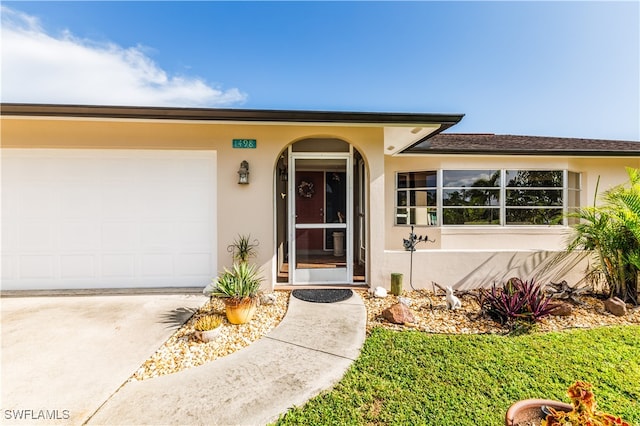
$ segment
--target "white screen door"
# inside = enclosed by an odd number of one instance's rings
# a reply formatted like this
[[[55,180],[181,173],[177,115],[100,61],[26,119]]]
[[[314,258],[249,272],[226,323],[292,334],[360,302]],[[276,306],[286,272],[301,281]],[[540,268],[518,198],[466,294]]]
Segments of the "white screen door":
[[[353,213],[351,159],[351,154],[300,154],[292,153],[289,163],[289,210],[290,214],[289,229],[291,283],[296,284],[344,284],[351,283],[353,279],[353,255],[352,232]]]

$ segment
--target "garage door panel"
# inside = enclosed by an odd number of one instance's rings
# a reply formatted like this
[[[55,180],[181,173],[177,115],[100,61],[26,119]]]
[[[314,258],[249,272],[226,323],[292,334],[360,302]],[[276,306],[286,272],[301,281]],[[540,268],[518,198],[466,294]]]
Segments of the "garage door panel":
[[[79,222],[61,223],[61,237],[59,246],[62,251],[66,251],[70,250],[74,251],[81,250],[85,250],[93,252],[99,251],[101,248],[101,238],[100,225],[94,222],[84,221],[86,222]]]
[[[21,194],[16,188],[12,188],[8,186],[3,185],[1,197],[2,197],[2,208],[1,210],[3,218],[7,218],[15,220],[19,216],[19,209]],[[3,181],[5,180],[4,176],[7,174],[3,173]]]
[[[61,255],[60,260],[61,279],[93,279],[97,278],[95,256],[91,255],[75,254],[69,254],[67,255]]]
[[[170,251],[176,244],[176,233],[174,227],[175,226],[174,222],[149,222],[141,225],[141,245],[143,250],[153,251],[162,250]]]
[[[23,255],[19,257],[19,262],[18,269],[19,271],[18,278],[35,279],[44,279],[55,278],[56,274],[55,261],[55,257],[48,255]]]
[[[170,254],[146,254],[142,256],[141,275],[147,277],[169,277],[174,275],[173,256]]]
[[[138,250],[140,246],[139,241],[139,227],[138,223],[132,222],[107,222],[102,224],[102,250],[107,252],[114,251],[125,251]]]
[[[175,200],[174,206],[176,215],[194,220],[206,220],[205,213],[202,208],[199,207],[202,203],[207,201],[202,199],[197,194],[206,194],[207,190],[203,185],[194,185],[186,184],[181,187],[185,189],[174,194]]]
[[[50,163],[51,171],[46,174],[49,176],[55,176],[57,180],[71,184],[81,181],[98,181],[101,177],[101,167],[93,160],[92,156],[75,156],[68,155],[64,162],[57,161],[56,158],[51,158],[47,160]]]
[[[2,229],[2,236],[1,242],[2,246],[2,250],[4,253],[9,252],[16,252],[18,248],[19,240],[18,235],[18,231],[17,227],[10,227],[12,228],[7,227]]]
[[[204,180],[206,180],[209,175],[211,167],[207,160],[200,160],[184,161],[180,162],[180,167],[179,180],[195,182],[201,182]]]
[[[2,240],[3,248],[2,265],[3,289],[28,289],[193,286],[205,286],[216,273],[216,224],[215,151],[177,151],[4,149],[2,157]]]
[[[72,184],[60,182],[59,188],[60,194],[60,215],[64,218],[84,218],[88,217],[96,219],[101,216],[102,204],[101,187],[96,181],[96,185],[88,186],[87,183],[78,184],[76,183]]]
[[[176,196],[178,192],[177,188],[170,188],[166,186],[165,182],[154,182],[145,184],[148,189],[139,195],[138,207],[143,218],[154,219],[171,219],[177,217],[176,206],[177,208]]]
[[[176,262],[176,273],[179,275],[196,276],[205,274],[211,270],[211,259],[208,253],[186,253],[178,256]]]
[[[145,162],[139,165],[136,169],[136,178],[141,180],[158,179],[162,179],[170,181],[175,179],[180,159],[158,158],[158,156],[147,158]]]
[[[102,255],[101,262],[102,269],[101,273],[103,277],[114,278],[135,278],[135,264],[136,256],[132,254],[120,254],[108,255]]]
[[[208,222],[182,222],[177,225],[177,235],[180,240],[181,245],[187,250],[200,251],[206,251],[208,246],[210,243],[208,237],[211,233],[212,224]]]
[[[47,251],[52,251],[56,249],[56,233],[55,224],[49,223],[25,222],[17,225],[18,231],[17,235],[19,243],[19,250],[24,253],[29,253]],[[3,247],[3,250],[11,249],[11,247]]]
[[[17,278],[18,261],[18,257],[14,255],[2,255],[1,260],[2,264],[1,273],[1,278],[3,281],[7,280],[12,280]]]
[[[101,205],[103,218],[107,219],[129,218],[137,213],[139,210],[141,202],[139,198],[135,187],[125,181],[120,182],[108,182],[103,185],[103,189],[101,195]]]
[[[104,157],[99,166],[103,177],[106,180],[119,180],[134,181],[137,175],[139,161],[121,150],[113,150],[110,155]]]
[[[17,209],[18,215],[24,218],[37,218],[55,216],[59,214],[60,203],[56,191],[57,187],[49,183],[41,183],[29,182],[17,190],[20,192],[19,201],[15,207]],[[3,180],[3,192],[6,183],[10,182],[7,180]]]

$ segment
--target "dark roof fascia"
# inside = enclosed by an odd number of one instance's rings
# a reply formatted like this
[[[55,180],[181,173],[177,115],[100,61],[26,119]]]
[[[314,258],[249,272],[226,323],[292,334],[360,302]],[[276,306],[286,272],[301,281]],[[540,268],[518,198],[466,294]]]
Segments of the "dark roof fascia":
[[[0,115],[7,116],[96,118],[167,120],[222,121],[292,123],[325,123],[348,124],[401,125],[440,124],[442,131],[456,124],[463,118],[464,114],[397,113],[383,112],[310,111],[306,110],[277,110],[194,108],[113,106],[6,103],[0,103]]]
[[[459,155],[476,156],[480,155],[491,156],[546,156],[557,157],[559,156],[566,157],[640,157],[640,152],[636,151],[594,151],[580,150],[576,151],[570,150],[473,150],[418,150],[412,151],[408,149],[401,152],[402,154],[409,155]]]

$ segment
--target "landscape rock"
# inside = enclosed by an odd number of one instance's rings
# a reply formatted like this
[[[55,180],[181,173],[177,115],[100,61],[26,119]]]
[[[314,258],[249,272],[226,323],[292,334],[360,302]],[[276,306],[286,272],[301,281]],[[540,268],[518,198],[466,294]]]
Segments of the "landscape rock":
[[[376,287],[373,294],[375,298],[383,298],[387,297],[387,291],[385,288],[381,287]]]
[[[263,305],[273,305],[276,301],[276,295],[272,293],[268,294],[262,294],[260,297],[260,304]]]
[[[402,303],[397,303],[386,309],[382,312],[382,316],[388,321],[396,324],[415,323],[415,318],[413,313],[409,307]]]
[[[613,297],[608,299],[604,301],[604,305],[606,310],[614,315],[619,316],[623,316],[627,314],[627,310],[626,305],[622,300],[617,297]]]
[[[573,308],[571,304],[563,302],[559,302],[561,303],[555,303],[552,305],[557,307],[552,311],[551,315],[567,317],[567,316],[571,316],[573,312]]]
[[[398,302],[403,304],[407,306],[410,306],[411,299],[404,297],[398,297]]]

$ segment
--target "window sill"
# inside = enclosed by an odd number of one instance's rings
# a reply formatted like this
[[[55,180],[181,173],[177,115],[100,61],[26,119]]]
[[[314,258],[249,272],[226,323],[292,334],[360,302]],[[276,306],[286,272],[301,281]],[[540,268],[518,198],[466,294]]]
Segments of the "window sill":
[[[551,226],[547,225],[529,225],[507,226],[497,226],[493,225],[479,226],[445,226],[439,228],[442,235],[494,235],[499,234],[522,235],[542,234],[557,235],[562,235],[569,234],[573,228],[568,226],[556,225]]]

